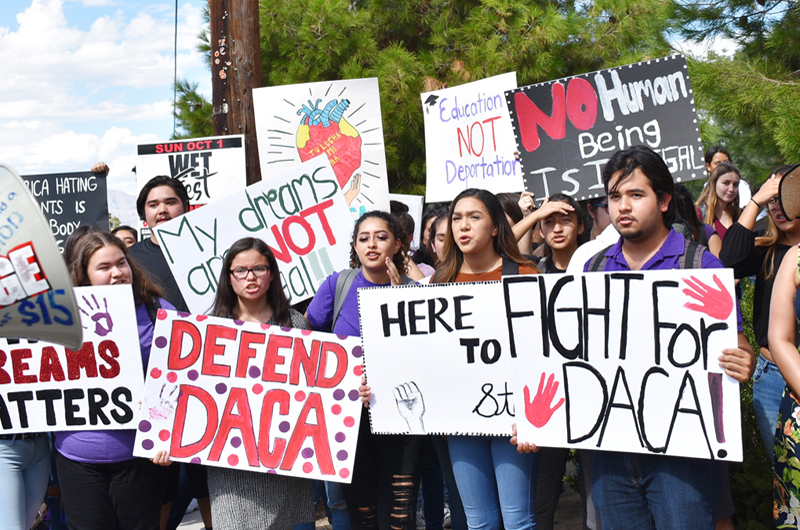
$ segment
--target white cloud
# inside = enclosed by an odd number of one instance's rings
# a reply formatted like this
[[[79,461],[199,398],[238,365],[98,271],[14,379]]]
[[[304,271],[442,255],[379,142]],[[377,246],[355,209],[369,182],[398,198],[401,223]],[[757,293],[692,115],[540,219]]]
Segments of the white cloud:
[[[712,39],[707,39],[699,43],[687,40],[679,40],[672,43],[673,47],[677,50],[686,55],[698,59],[706,59],[711,52],[717,55],[728,57],[732,57],[737,50],[739,45],[735,40],[721,37],[717,37]]]
[[[125,3],[113,0],[31,0],[31,6],[17,15],[18,30],[0,27],[0,50],[5,66],[0,83],[0,162],[10,165],[22,174],[85,170],[101,159],[110,165],[109,188],[136,194],[134,177],[130,170],[135,164],[136,144],[166,139],[172,128],[171,104],[173,72],[174,4]],[[180,5],[178,43],[178,76],[201,82],[201,87],[210,92],[210,78],[201,56],[195,50],[197,35],[204,27],[201,9],[204,0],[194,0]],[[104,14],[78,26],[76,19],[86,16],[85,7]],[[74,20],[68,20],[63,7],[66,1],[74,1],[68,13]]]

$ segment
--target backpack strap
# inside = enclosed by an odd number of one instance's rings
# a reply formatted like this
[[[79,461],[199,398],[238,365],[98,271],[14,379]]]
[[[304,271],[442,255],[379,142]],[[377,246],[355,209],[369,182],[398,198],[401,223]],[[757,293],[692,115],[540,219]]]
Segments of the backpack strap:
[[[510,259],[505,256],[502,256],[502,267],[501,274],[502,276],[517,275],[519,274],[519,264]]]
[[[605,265],[608,260],[606,253],[614,245],[610,245],[604,249],[593,256],[588,263],[587,270],[591,272],[603,271]]]
[[[694,241],[687,239],[685,239],[684,253],[679,258],[678,263],[680,269],[693,268],[697,269],[702,267],[702,261],[703,255],[706,250],[705,247]]]
[[[336,283],[334,298],[333,316],[330,331],[333,332],[334,327],[343,306],[346,297],[360,269],[346,269],[339,274]]]
[[[158,297],[154,297],[154,300],[151,302],[146,302],[145,305],[149,318],[152,324],[156,324],[155,323],[157,316],[158,310],[161,309],[160,299]]]
[[[337,278],[334,296],[334,302],[333,315],[330,332],[333,332],[334,328],[344,304],[345,300],[360,269],[345,269]],[[416,281],[403,275],[401,275],[401,280],[403,285],[414,284]]]

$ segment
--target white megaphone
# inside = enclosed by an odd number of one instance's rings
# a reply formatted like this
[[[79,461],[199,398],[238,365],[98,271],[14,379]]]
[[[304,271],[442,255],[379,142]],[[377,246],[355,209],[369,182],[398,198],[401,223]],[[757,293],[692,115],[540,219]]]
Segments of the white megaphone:
[[[0,164],[0,337],[35,339],[61,344],[73,350],[81,349],[83,338],[79,311],[73,292],[71,279],[65,263],[51,234],[47,221],[35,199],[31,196],[19,175],[7,166]]]

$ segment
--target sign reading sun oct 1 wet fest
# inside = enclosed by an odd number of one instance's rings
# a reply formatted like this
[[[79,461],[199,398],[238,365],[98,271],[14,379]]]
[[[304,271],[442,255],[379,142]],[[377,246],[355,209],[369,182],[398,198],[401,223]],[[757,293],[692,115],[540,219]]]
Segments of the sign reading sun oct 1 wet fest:
[[[349,247],[353,223],[327,157],[317,157],[268,180],[263,180],[235,193],[159,226],[155,231],[161,248],[190,310],[195,313],[204,313],[212,306],[225,253],[235,241],[244,237],[258,237],[267,243],[275,254],[283,287],[292,304],[314,296],[320,283],[333,272],[349,265]]]
[[[702,147],[692,91],[684,57],[677,55],[509,90],[506,96],[517,141],[526,189],[542,200],[552,194],[561,192],[581,200],[605,195],[601,170],[614,152],[636,145],[646,145],[660,154],[677,182],[706,178]]]
[[[349,483],[351,479],[362,406],[358,394],[362,371],[359,337],[339,337],[332,334],[159,310],[133,455],[152,458],[158,450],[167,450],[172,460]]]
[[[149,144],[141,144],[137,146],[136,172],[137,176],[137,189],[141,190],[148,181],[159,175],[165,175],[180,180],[186,189],[192,206],[203,205],[243,189],[246,185],[246,164],[243,134],[226,136],[185,139]]]
[[[378,82],[377,78],[368,78],[265,87],[252,90],[262,177],[266,179],[320,155],[324,155],[328,158],[354,219],[371,210],[389,210],[388,184]]]
[[[717,365],[723,349],[737,347],[737,323],[732,271],[724,269],[511,276],[495,282],[358,290],[367,379],[376,400],[369,406],[373,431],[386,433],[509,434],[515,422],[520,440],[548,447],[572,447],[738,461],[742,460],[739,384]]]
[[[516,146],[504,92],[517,88],[516,74],[511,72],[497,76],[453,87],[421,94],[425,130],[427,175],[426,182],[426,202],[451,201],[458,193],[468,188],[482,188],[496,193],[503,192],[520,192],[523,188],[522,171],[514,155]]]
[[[84,342],[80,348],[73,350],[47,342],[0,338],[0,433],[10,433],[112,429],[131,429],[134,425],[136,404],[143,390],[143,367],[131,286],[93,286],[74,288],[80,311],[79,323],[83,328]]]

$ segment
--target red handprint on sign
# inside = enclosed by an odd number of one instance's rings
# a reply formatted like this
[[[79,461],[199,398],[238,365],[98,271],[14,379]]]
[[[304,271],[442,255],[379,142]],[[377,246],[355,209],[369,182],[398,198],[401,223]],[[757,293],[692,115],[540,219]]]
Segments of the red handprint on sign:
[[[542,427],[548,423],[553,414],[564,402],[564,398],[562,398],[551,408],[551,404],[558,390],[559,382],[554,380],[554,374],[551,373],[545,385],[545,375],[544,371],[541,375],[537,393],[533,400],[530,399],[530,392],[527,385],[524,386],[525,413],[528,420],[531,424],[538,428]]]
[[[689,309],[704,313],[715,319],[722,320],[726,320],[733,310],[734,306],[733,298],[716,275],[712,276],[718,288],[718,290],[705,284],[693,276],[689,279],[683,277],[683,281],[691,288],[682,290],[684,294],[700,302],[699,304],[688,302],[683,306]]]

